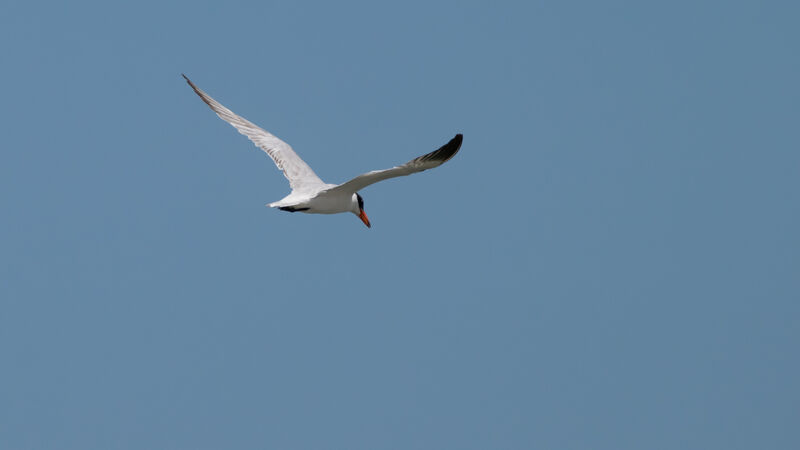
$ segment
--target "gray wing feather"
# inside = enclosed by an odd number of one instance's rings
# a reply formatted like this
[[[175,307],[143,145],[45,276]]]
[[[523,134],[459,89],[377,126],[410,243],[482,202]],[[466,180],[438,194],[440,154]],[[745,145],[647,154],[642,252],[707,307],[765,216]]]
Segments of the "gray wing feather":
[[[196,94],[222,119],[227,122],[248,138],[258,147],[267,153],[289,181],[292,191],[301,191],[318,190],[320,186],[325,184],[313,171],[293,150],[290,145],[228,109],[201,90],[187,77],[183,76]]]
[[[328,190],[328,192],[334,191],[355,193],[367,186],[386,179],[408,175],[437,167],[450,159],[459,151],[463,138],[462,134],[458,134],[446,144],[437,150],[414,159],[402,165],[388,169],[372,171],[358,176],[347,182]]]

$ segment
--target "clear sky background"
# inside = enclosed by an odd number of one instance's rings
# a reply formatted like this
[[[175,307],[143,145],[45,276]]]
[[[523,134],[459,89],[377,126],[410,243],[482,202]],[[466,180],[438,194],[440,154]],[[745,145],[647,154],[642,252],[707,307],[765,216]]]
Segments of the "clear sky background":
[[[0,137],[0,446],[4,449],[800,449],[800,105],[800,9],[795,2],[566,2],[55,2],[5,1],[0,9]],[[329,216],[291,214],[263,207],[288,193],[288,183],[265,155],[211,112],[183,81],[182,71],[223,104],[290,143],[325,181],[339,183],[368,170],[390,167],[437,148],[458,132],[465,134],[461,153],[439,169],[370,186],[362,192],[374,228],[368,229],[352,214]]]

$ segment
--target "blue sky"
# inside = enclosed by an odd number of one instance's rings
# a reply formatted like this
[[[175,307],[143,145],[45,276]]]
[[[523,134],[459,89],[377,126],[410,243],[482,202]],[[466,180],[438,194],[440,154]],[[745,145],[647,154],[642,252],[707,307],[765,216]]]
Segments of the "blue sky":
[[[2,161],[0,165],[0,439],[8,449],[442,449],[668,449],[798,449],[800,304],[800,177],[798,7],[792,2],[202,2],[4,2],[0,19]],[[376,184],[362,191],[373,227],[367,230],[354,215],[321,216],[283,213],[263,206],[288,194],[288,185],[271,161],[206,107],[179,76],[182,72],[231,109],[289,142],[325,181],[339,183],[368,170],[390,167],[437,148],[457,133],[464,133],[463,149],[454,159],[434,171]]]

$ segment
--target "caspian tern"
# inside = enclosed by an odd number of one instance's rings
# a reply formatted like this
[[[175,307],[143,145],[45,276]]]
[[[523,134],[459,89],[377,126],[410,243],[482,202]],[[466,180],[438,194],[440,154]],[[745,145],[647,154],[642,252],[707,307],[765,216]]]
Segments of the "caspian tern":
[[[267,205],[284,211],[323,214],[351,212],[360,218],[367,227],[372,227],[364,209],[364,202],[358,191],[374,183],[391,178],[408,175],[437,167],[452,158],[459,150],[463,138],[462,134],[458,134],[446,144],[437,150],[414,159],[404,164],[388,169],[368,172],[339,185],[325,183],[314,172],[293,150],[290,145],[245,119],[237,115],[199,89],[189,78],[183,75],[196,94],[222,119],[227,122],[248,138],[258,147],[267,153],[289,181],[292,192],[285,198]]]

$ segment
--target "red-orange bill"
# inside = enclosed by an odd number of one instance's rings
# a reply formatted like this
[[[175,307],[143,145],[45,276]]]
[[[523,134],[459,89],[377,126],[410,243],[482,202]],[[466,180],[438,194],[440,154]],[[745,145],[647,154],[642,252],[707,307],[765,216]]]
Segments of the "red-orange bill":
[[[371,225],[369,220],[363,209],[362,209],[359,214],[359,217],[366,226],[371,228]]]

